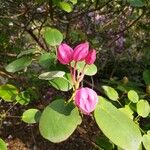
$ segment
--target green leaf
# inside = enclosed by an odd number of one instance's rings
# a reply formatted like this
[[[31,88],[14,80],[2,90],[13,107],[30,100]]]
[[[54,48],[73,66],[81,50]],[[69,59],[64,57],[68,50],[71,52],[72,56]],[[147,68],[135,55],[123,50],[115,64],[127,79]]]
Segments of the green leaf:
[[[52,72],[47,72],[41,74],[41,76],[40,74],[38,78],[44,80],[51,80],[55,78],[62,78],[65,74],[65,72],[61,71],[50,71]]]
[[[104,92],[108,97],[108,98],[114,101],[117,101],[119,97],[117,91],[113,88],[109,86],[102,86],[103,90],[104,88]]]
[[[142,139],[143,143],[143,144],[146,150],[149,150],[150,148],[150,131],[148,131],[147,134],[143,135],[143,141]]]
[[[143,7],[145,5],[143,1],[144,0],[128,0],[131,6],[136,7]]]
[[[63,36],[61,32],[58,30],[54,28],[47,28],[44,34],[44,37],[46,41],[49,45],[54,46],[60,45],[63,40]]]
[[[53,4],[58,5],[60,4],[58,3],[62,1],[60,0],[52,0],[53,2]]]
[[[139,102],[138,100],[137,107],[137,111],[138,115],[143,116],[141,117],[145,118],[149,115],[150,111],[150,106],[148,102],[149,101],[144,100],[140,100]]]
[[[41,55],[39,59],[39,64],[44,68],[48,69],[49,68],[53,68],[54,66],[55,61],[56,59],[56,55],[53,53],[49,54],[51,53],[45,53]]]
[[[72,5],[70,3],[64,2],[60,2],[59,5],[60,8],[65,11],[69,13],[70,12],[73,10]]]
[[[13,73],[21,70],[30,65],[32,61],[32,58],[28,57],[24,56],[26,57],[22,57],[12,62],[5,67],[6,71],[8,72],[12,72]]]
[[[63,78],[56,78],[49,81],[52,86],[57,89],[63,91],[67,91],[71,89],[72,87],[71,81],[72,83],[71,79],[71,75],[68,73],[66,73]]]
[[[134,113],[128,105],[124,105],[126,106],[122,108],[119,108],[119,112],[120,111],[126,115],[131,119],[133,120],[133,113]]]
[[[37,109],[29,109],[25,111],[22,116],[22,120],[26,123],[32,124],[33,123],[38,123],[41,116],[41,112]]]
[[[27,105],[30,101],[30,97],[28,93],[24,91],[20,93],[16,96],[16,100],[19,104],[23,105]]]
[[[146,84],[146,85],[150,85],[150,70],[145,70],[143,73],[143,78]]]
[[[7,147],[5,142],[0,138],[0,150],[7,150]]]
[[[12,102],[16,99],[15,98],[18,93],[18,89],[14,86],[9,84],[4,84],[6,85],[1,85],[0,88],[0,97],[4,100],[8,102]]]
[[[84,72],[85,75],[92,76],[96,74],[97,73],[97,69],[96,65],[92,64],[93,65],[86,65]],[[78,62],[76,67],[79,72],[82,72],[83,67],[85,66],[85,62],[83,61],[79,62]],[[73,62],[72,61],[71,65],[74,69],[74,66],[75,62]]]
[[[138,94],[136,94],[138,93],[133,90],[130,90],[128,93],[128,98],[131,102],[136,103],[138,102],[139,98]]]
[[[100,97],[99,102],[99,103],[96,108],[94,114],[96,121],[99,127],[106,136],[107,137],[115,144],[124,149],[131,150],[136,150],[139,148],[142,138],[140,131],[138,127],[134,122],[121,112],[113,105],[105,99],[102,97]]]
[[[113,144],[109,141],[110,140],[103,135],[101,135],[97,137],[96,140],[96,144],[103,150],[113,150]]]
[[[73,5],[77,4],[77,0],[71,0],[69,1],[73,3]]]
[[[40,132],[42,136],[52,142],[56,143],[61,142],[67,139],[74,131],[79,124],[81,124],[81,117],[80,117],[78,109],[72,104],[74,103],[65,104],[65,101],[61,99],[62,100],[56,100],[54,101],[45,108],[41,116],[39,126]]]
[[[35,53],[36,50],[34,49],[28,49],[30,50],[23,51],[19,54],[18,54],[17,58],[22,57],[22,56],[31,54]]]

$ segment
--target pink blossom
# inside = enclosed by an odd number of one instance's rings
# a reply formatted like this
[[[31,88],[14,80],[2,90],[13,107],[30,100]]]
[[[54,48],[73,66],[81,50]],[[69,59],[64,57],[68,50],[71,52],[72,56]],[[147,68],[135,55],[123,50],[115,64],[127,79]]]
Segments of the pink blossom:
[[[87,88],[81,88],[76,91],[75,99],[75,103],[76,105],[81,111],[82,112],[87,115],[89,115],[95,108],[98,101],[98,97],[96,92],[95,91],[91,89],[86,87]]]
[[[68,64],[72,61],[73,57],[73,49],[68,45],[64,43],[60,44],[62,45],[59,45],[57,52],[57,57],[60,62],[60,63],[64,64]]]
[[[87,42],[83,43],[82,43],[78,45],[74,48],[73,59],[75,61],[83,61],[86,57],[88,53],[89,49],[89,43]]]
[[[90,65],[94,63],[96,59],[96,50],[92,49],[92,51],[91,49],[85,59],[86,64],[89,64]]]

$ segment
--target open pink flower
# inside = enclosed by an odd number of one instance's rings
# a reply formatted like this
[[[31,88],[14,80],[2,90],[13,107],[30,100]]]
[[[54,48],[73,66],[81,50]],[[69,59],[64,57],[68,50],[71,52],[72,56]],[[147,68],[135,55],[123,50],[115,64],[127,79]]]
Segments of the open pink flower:
[[[84,114],[89,115],[95,108],[98,101],[98,97],[96,92],[95,91],[91,89],[86,87],[87,88],[81,88],[76,91],[75,99],[75,103],[76,105]]]
[[[89,49],[89,43],[87,42],[83,43],[82,43],[78,45],[74,48],[73,59],[75,61],[83,61],[86,57],[88,53]]]
[[[96,50],[92,49],[92,51],[91,49],[85,59],[86,64],[89,64],[90,65],[94,63],[96,59]]]
[[[59,45],[57,52],[57,57],[60,62],[60,63],[64,64],[68,64],[72,61],[73,57],[73,49],[68,45],[64,43],[60,44],[62,45]]]

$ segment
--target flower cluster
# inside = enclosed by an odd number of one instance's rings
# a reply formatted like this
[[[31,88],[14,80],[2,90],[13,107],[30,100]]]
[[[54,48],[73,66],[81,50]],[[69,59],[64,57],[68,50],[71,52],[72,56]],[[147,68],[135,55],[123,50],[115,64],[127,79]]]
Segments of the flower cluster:
[[[73,61],[73,60],[77,62],[77,61],[81,61],[85,60],[86,64],[90,64],[89,65],[94,63],[96,59],[96,51],[93,49],[89,51],[89,43],[87,42],[83,43],[82,43],[75,47],[74,50],[68,45],[64,43],[61,44],[58,48],[58,60],[61,62],[59,63],[66,64],[72,63],[70,62]]]
[[[65,64],[70,66],[70,71],[72,79],[74,90],[73,96],[72,99],[74,100],[75,104],[81,111],[83,113],[87,115],[89,115],[95,108],[98,101],[98,97],[95,91],[89,88],[85,87],[80,87],[80,82],[83,80],[84,76],[84,72],[87,65],[90,65],[94,63],[96,59],[96,50],[94,49],[89,50],[89,43],[87,42],[77,45],[74,49],[68,45],[64,43],[60,44],[57,51],[57,58],[61,64]],[[84,67],[79,71],[78,72],[76,67],[78,62],[81,62],[79,61],[84,61],[85,63]],[[74,66],[71,65],[71,61],[72,63],[74,60]],[[76,73],[77,71],[77,75]]]

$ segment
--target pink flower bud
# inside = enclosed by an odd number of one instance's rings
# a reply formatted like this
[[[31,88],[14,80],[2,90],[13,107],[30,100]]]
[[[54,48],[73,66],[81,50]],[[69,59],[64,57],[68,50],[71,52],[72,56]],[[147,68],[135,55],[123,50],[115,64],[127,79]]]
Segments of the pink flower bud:
[[[60,63],[65,64],[67,64],[71,62],[73,57],[73,49],[68,45],[64,43],[60,44],[62,45],[59,45],[57,52],[57,57],[60,62]]]
[[[87,42],[83,43],[82,43],[78,45],[74,48],[73,59],[75,61],[83,61],[86,57],[88,53],[89,49],[89,43]]]
[[[89,64],[90,65],[94,63],[96,59],[96,50],[92,49],[93,50],[90,50],[86,58],[85,59],[86,64]]]
[[[98,97],[96,92],[93,90],[89,88],[81,88],[76,91],[75,99],[75,103],[76,105],[84,114],[89,115],[95,108],[98,101]]]

